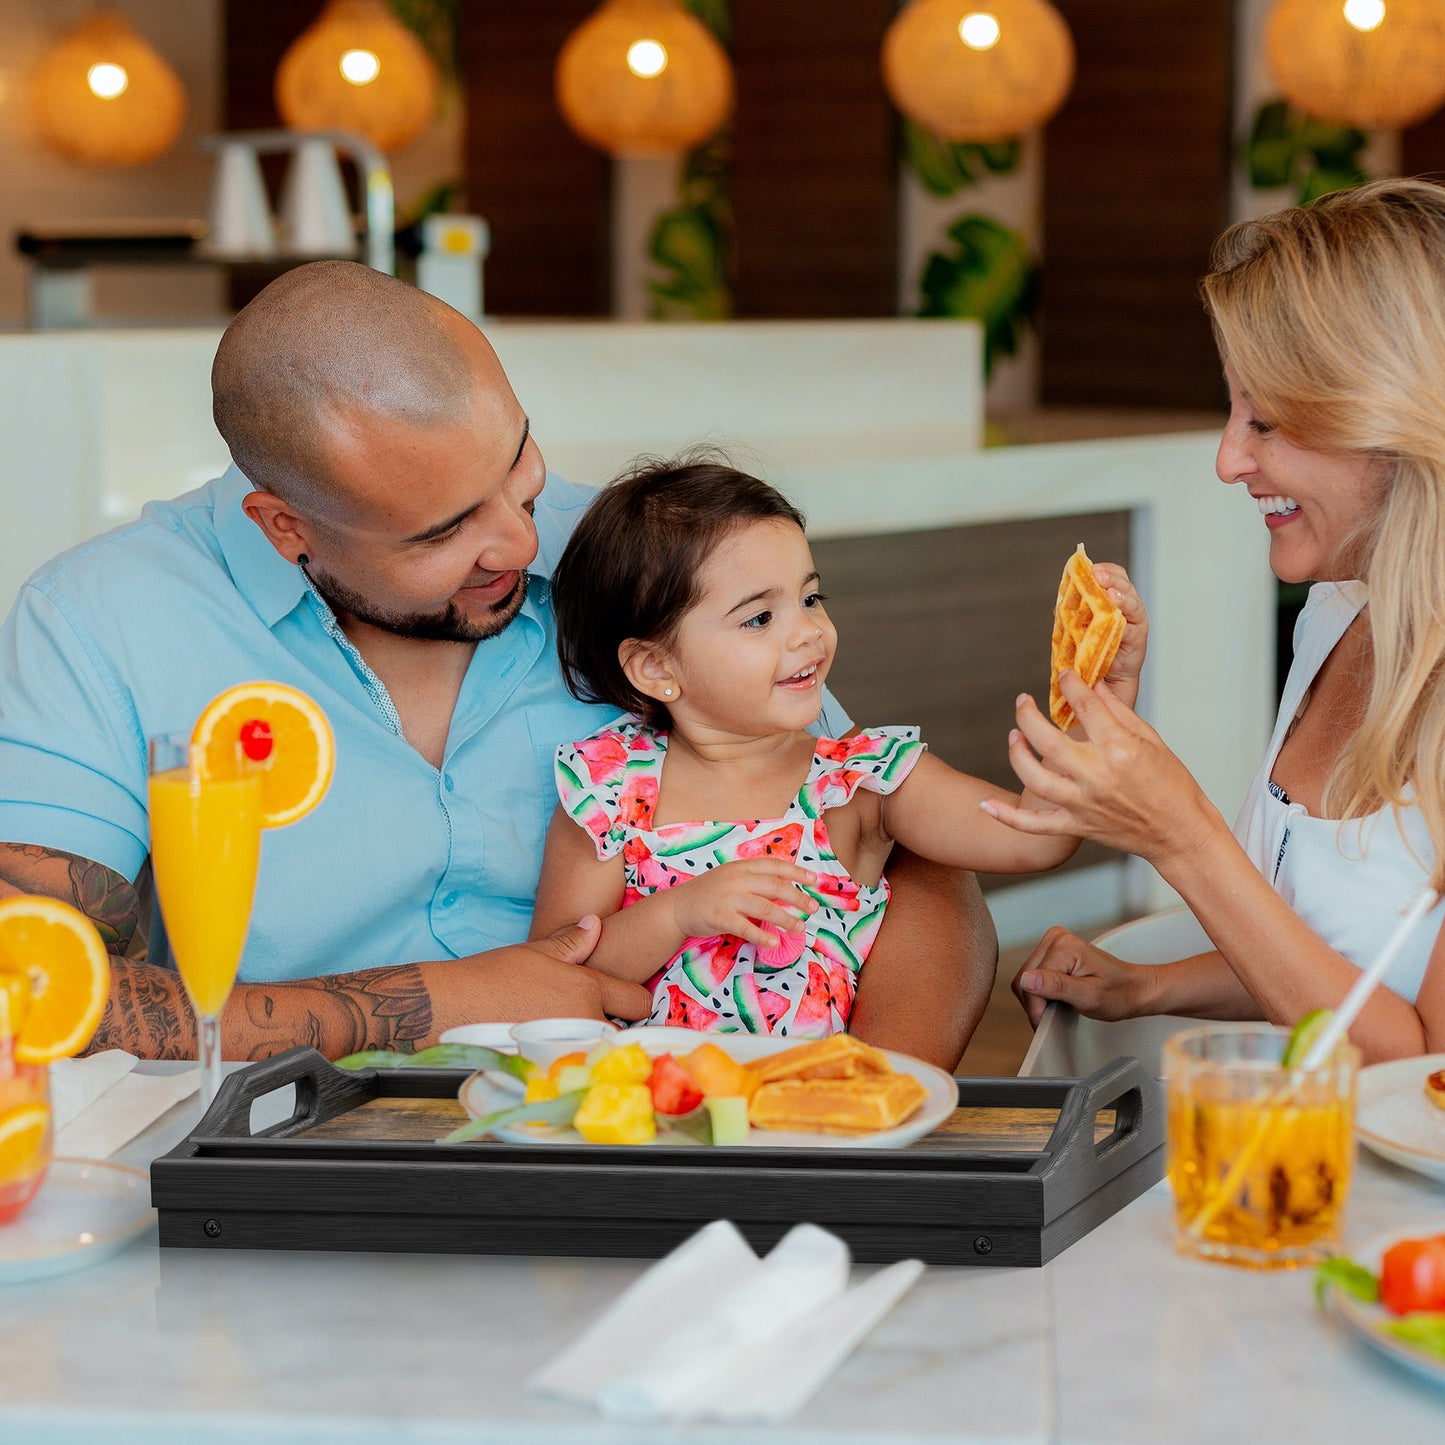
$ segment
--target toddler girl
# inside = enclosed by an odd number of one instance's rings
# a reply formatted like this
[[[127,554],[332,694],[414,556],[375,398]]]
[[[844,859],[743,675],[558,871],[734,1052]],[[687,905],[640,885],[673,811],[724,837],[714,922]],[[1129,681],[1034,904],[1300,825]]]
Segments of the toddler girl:
[[[557,751],[556,776],[561,803],[550,827],[533,924],[534,937],[592,911],[604,922],[590,965],[653,989],[651,1023],[815,1038],[846,1029],[857,980],[882,920],[889,893],[882,869],[894,841],[943,864],[994,873],[1031,872],[1054,866],[1074,852],[1074,839],[1019,834],[981,810],[988,799],[1033,803],[952,769],[925,751],[916,727],[873,727],[843,738],[812,736],[836,642],[798,511],[769,485],[718,463],[645,463],[601,492],[573,534],[552,581],[564,678],[579,699],[615,705],[629,716]],[[1112,572],[1131,623],[1143,609],[1116,567]]]

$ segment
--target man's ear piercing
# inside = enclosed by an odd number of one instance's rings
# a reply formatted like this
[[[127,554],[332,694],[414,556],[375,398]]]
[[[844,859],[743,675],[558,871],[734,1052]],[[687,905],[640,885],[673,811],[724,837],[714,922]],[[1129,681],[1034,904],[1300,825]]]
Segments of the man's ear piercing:
[[[308,555],[303,553],[298,556],[297,563],[298,566],[303,567],[307,566],[310,560]]]

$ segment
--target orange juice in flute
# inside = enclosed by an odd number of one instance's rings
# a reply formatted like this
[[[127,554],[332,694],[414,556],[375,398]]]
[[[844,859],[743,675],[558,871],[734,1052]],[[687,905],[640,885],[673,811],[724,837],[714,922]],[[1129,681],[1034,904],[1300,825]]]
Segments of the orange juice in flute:
[[[220,1083],[221,1017],[243,955],[259,864],[261,829],[294,822],[318,803],[329,785],[334,749],[330,728],[317,705],[303,693],[280,684],[260,682],[232,687],[207,706],[190,735],[168,734],[151,740],[149,799],[153,871],[171,951],[197,1017],[202,1080],[202,1111],[208,1108]]]

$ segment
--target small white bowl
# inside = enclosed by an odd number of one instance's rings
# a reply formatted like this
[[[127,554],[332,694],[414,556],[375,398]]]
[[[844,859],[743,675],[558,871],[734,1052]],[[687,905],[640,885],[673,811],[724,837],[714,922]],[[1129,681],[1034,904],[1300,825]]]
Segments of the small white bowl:
[[[444,1044],[452,1043],[481,1046],[508,1053],[516,1053],[516,1044],[511,1035],[512,1024],[503,1023],[480,1023],[458,1026],[448,1029],[441,1034],[439,1041]]]
[[[547,1068],[557,1059],[569,1053],[580,1052],[585,1053],[599,1040],[619,1032],[616,1025],[604,1020],[581,1018],[542,1018],[511,1025],[510,1034],[520,1054],[541,1068]]]

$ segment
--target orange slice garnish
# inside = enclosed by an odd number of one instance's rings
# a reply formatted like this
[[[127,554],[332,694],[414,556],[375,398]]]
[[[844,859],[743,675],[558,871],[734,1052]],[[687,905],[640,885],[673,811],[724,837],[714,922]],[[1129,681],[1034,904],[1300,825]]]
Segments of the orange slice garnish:
[[[106,949],[94,924],[74,907],[44,896],[19,896],[0,901],[0,972],[29,978],[29,1000],[15,1030],[14,1058],[22,1064],[43,1064],[79,1053],[89,1042],[104,1012],[109,986],[110,967]],[[7,986],[8,1004],[16,991]]]
[[[46,1164],[46,1138],[50,1123],[50,1110],[44,1102],[30,1102],[0,1114],[0,1181],[12,1182],[26,1179]]]
[[[193,730],[192,743],[203,749],[205,770],[213,776],[226,777],[236,774],[238,743],[251,763],[262,769],[262,826],[279,827],[298,821],[318,805],[328,789],[334,766],[335,749],[332,731],[323,710],[304,692],[280,683],[261,681],[239,684],[220,694],[203,710]]]

